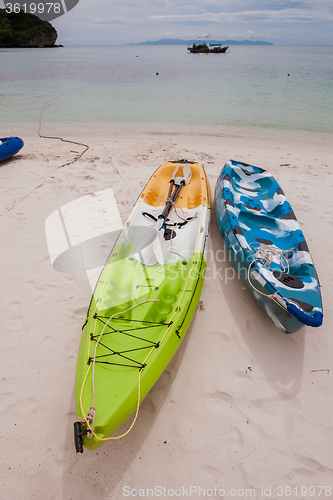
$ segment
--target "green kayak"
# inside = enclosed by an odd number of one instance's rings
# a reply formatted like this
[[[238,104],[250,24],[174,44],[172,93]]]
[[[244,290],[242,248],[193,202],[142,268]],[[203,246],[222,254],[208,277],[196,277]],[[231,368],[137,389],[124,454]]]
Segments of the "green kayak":
[[[91,300],[82,334],[77,363],[75,387],[77,421],[74,425],[76,452],[82,452],[83,448],[96,449],[108,440],[117,439],[128,433],[136,420],[141,402],[158,379],[176,352],[191,322],[201,293],[206,265],[211,211],[209,183],[203,167],[198,163],[182,160],[163,164],[153,174],[137,201],[103,269]],[[132,417],[124,432],[114,435]]]

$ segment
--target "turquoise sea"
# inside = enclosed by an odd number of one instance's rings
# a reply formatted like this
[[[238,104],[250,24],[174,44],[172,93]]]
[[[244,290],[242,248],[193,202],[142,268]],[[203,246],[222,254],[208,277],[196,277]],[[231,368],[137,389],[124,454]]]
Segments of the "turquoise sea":
[[[333,126],[333,46],[231,46],[226,54],[190,54],[185,46],[133,45],[129,46],[69,46],[62,48],[28,49],[0,49],[0,135],[19,135],[26,131],[37,134],[40,120],[42,133],[47,135],[53,132],[101,134],[132,132],[187,134],[232,135],[275,139],[310,140],[317,142],[332,142]]]

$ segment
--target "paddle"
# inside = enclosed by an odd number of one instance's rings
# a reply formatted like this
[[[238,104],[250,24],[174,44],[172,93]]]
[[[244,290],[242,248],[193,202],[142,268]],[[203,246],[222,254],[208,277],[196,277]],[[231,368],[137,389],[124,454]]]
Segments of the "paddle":
[[[167,261],[168,249],[165,240],[168,239],[172,239],[172,232],[170,237],[166,238],[166,226],[165,222],[171,210],[174,205],[183,186],[189,183],[191,178],[192,174],[191,170],[188,164],[183,165],[183,176],[174,179],[174,184],[177,186],[172,196],[171,200],[164,209],[163,213],[159,216],[158,220],[163,221],[158,230],[157,237],[153,241],[153,248],[155,256],[158,262],[163,266]]]
[[[169,208],[172,202],[171,195],[173,187],[175,183],[175,176],[179,169],[179,165],[176,165],[176,166],[172,174],[172,179],[171,177],[169,191],[167,197],[167,202],[165,207],[162,213],[158,218],[159,219],[163,218],[164,220],[165,218],[165,214],[169,213]],[[177,180],[179,179],[178,177]],[[176,184],[178,183],[177,181]]]
[[[162,265],[166,264],[168,250],[165,240],[166,220],[183,186],[188,184],[191,180],[192,172],[188,164],[183,165],[183,176],[175,177],[175,176],[179,169],[179,165],[177,165],[173,172],[170,182],[170,186],[166,205],[163,211],[152,228],[153,232],[149,240],[140,244],[140,248],[136,250],[134,257],[144,265],[154,265],[158,262]],[[171,197],[170,196],[174,184],[176,187]]]

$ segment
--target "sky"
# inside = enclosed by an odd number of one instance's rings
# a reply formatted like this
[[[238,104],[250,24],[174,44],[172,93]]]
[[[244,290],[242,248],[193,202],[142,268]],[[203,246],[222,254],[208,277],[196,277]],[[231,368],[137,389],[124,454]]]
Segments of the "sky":
[[[69,12],[51,22],[58,31],[58,42],[68,45],[87,44],[120,44],[137,43],[149,40],[153,41],[165,38],[195,39],[208,34],[211,39],[224,40],[258,40],[270,42],[277,45],[333,45],[333,0],[125,0],[79,0],[78,4]],[[0,0],[0,5],[4,0]]]

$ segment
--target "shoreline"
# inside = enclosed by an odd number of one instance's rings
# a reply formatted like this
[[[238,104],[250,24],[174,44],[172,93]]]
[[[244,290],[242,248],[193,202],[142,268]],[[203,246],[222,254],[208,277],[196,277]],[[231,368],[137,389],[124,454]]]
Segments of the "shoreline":
[[[142,138],[156,138],[162,140],[168,137],[177,140],[208,142],[219,141],[225,142],[226,141],[236,145],[240,143],[253,147],[255,145],[282,148],[296,148],[315,149],[317,148],[329,151],[333,151],[333,134],[324,134],[315,133],[302,136],[278,138],[271,136],[264,137],[260,136],[253,136],[246,134],[220,134],[189,132],[140,131],[136,130],[118,131],[112,130],[97,130],[96,128],[80,130],[75,130],[71,127],[42,127],[40,131],[41,135],[39,137],[38,126],[39,125],[35,124],[30,126],[6,127],[7,136],[18,136],[22,138],[30,139],[34,140],[39,139],[57,139],[84,141],[95,140],[99,138],[109,140],[126,138],[135,140]]]
[[[277,129],[269,129],[254,127],[219,127],[220,133],[216,127],[201,131],[197,126],[185,128],[184,124],[178,125],[169,124],[159,125],[149,124],[148,127],[141,123],[135,125],[131,124],[99,123],[72,124],[44,122],[40,115],[41,122],[12,124],[8,123],[2,127],[3,133],[9,136],[22,136],[34,138],[39,137],[39,132],[44,136],[60,136],[64,138],[83,137],[96,139],[100,137],[109,139],[113,137],[134,136],[150,136],[163,137],[168,136],[176,138],[200,138],[208,140],[221,139],[227,139],[233,141],[246,141],[250,146],[252,142],[271,144],[279,143],[286,147],[306,147],[310,144],[323,147],[329,150],[333,149],[333,133],[325,133],[295,130]]]
[[[1,308],[3,319],[3,360],[0,371],[4,397],[1,421],[3,427],[1,472],[4,499],[51,497],[56,500],[99,498],[122,498],[126,487],[146,491],[160,485],[168,490],[193,486],[214,490],[215,486],[226,491],[254,488],[257,498],[263,498],[262,489],[272,487],[272,496],[277,495],[276,484],[286,488],[309,488],[315,485],[331,486],[331,454],[333,370],[332,266],[332,176],[330,162],[333,145],[233,137],[121,133],[110,136],[92,136],[88,134],[62,135],[66,139],[88,144],[90,148],[77,160],[85,147],[57,140],[40,138],[36,131],[29,135],[16,132],[26,141],[23,149],[11,159],[0,163],[0,218],[4,235],[2,284],[4,292]],[[242,282],[229,271],[234,267],[221,252],[224,247],[217,226],[213,203],[209,261],[199,307],[182,344],[166,370],[142,403],[136,424],[126,438],[104,445],[96,451],[75,455],[72,426],[75,420],[74,385],[76,358],[91,291],[87,274],[57,272],[52,266],[45,227],[49,216],[83,197],[112,188],[122,222],[126,220],[137,197],[155,169],[166,160],[182,158],[203,163],[213,192],[221,168],[228,159],[238,159],[266,169],[276,177],[293,208],[304,233],[321,282],[324,307],[324,325],[318,329],[306,327],[291,336],[279,332],[256,304]],[[40,132],[52,136],[48,124]],[[96,218],[96,225],[103,221],[101,212]]]

